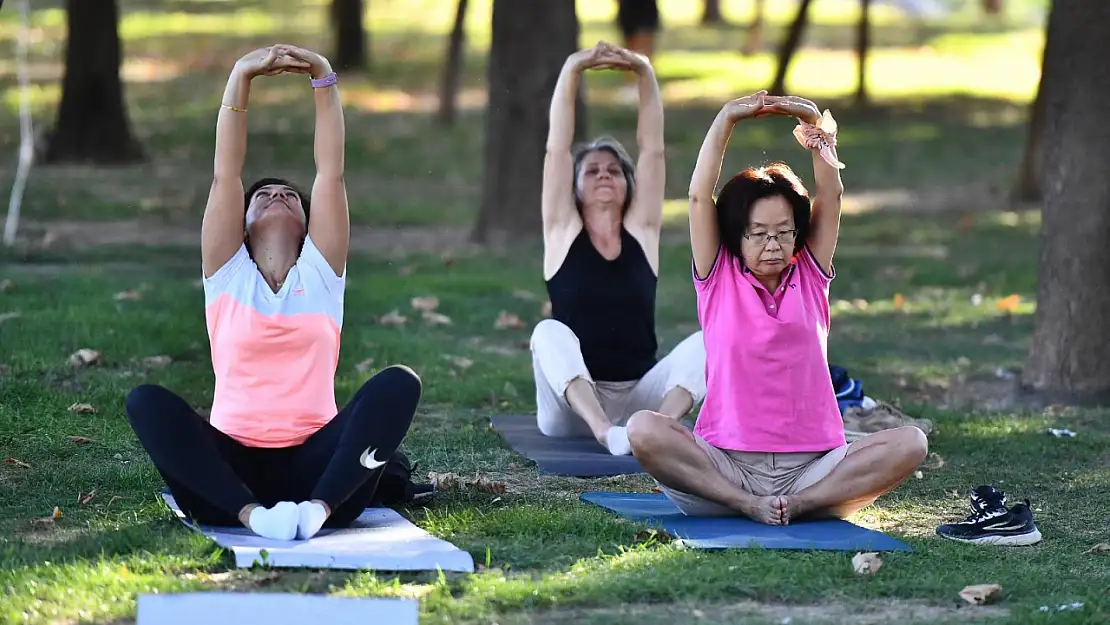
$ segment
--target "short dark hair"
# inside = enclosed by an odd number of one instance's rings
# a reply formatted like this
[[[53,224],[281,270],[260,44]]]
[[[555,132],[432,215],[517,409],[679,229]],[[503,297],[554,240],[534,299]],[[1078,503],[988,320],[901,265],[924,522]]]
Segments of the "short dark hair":
[[[306,220],[306,229],[310,216],[310,201],[308,196],[302,192],[300,188],[290,181],[282,178],[274,177],[264,177],[254,182],[246,189],[244,197],[244,211],[248,208],[254,194],[261,188],[272,185],[279,185],[288,187],[294,191],[298,196],[304,212]]]
[[[632,201],[636,183],[635,174],[635,167],[631,157],[621,143],[611,136],[602,136],[580,147],[575,151],[573,159],[573,176],[572,181],[573,191],[576,208],[581,212],[582,202],[578,193],[577,181],[581,166],[586,156],[592,152],[605,151],[613,155],[618,161],[626,181],[626,195],[624,203],[621,209],[622,215],[626,212]]]
[[[751,208],[757,200],[780,195],[790,204],[797,233],[794,254],[799,254],[805,246],[810,228],[811,203],[808,192],[799,178],[785,163],[773,163],[765,166],[745,169],[734,176],[724,185],[716,201],[718,228],[721,242],[727,251],[738,259],[742,258],[741,248],[744,236],[749,226]]]

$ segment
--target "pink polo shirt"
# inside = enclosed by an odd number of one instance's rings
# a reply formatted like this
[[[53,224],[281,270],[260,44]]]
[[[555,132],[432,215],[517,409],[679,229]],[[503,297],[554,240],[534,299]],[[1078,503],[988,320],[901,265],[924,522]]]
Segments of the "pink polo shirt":
[[[338,276],[308,236],[301,254],[277,294],[269,287],[244,245],[235,255],[209,278],[204,279],[205,311],[215,378],[215,388],[210,420],[213,426],[249,447],[285,447],[298,445],[337,415],[334,383],[339,354],[344,302],[345,276]]]
[[[830,318],[828,295],[831,276],[826,276],[807,248],[793,259],[779,287],[773,295],[734,257],[722,247],[706,280],[694,276],[698,312],[706,349],[707,392],[694,431],[711,445],[722,449],[756,452],[815,452],[833,449],[845,444],[843,425],[830,376],[826,352]]]

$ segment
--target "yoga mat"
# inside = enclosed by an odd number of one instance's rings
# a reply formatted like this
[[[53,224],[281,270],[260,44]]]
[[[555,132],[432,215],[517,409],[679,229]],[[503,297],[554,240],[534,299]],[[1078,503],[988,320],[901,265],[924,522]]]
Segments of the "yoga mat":
[[[137,599],[137,625],[245,625],[251,623],[263,623],[267,625],[302,625],[306,623],[325,623],[329,625],[364,625],[370,623],[377,625],[418,625],[418,601],[409,599],[340,597],[317,595],[264,592],[256,593],[230,592],[197,592],[177,594],[140,594]]]
[[[545,437],[539,430],[534,415],[494,415],[491,420],[491,427],[519,454],[535,462],[543,473],[577,477],[594,477],[644,473],[644,469],[632,455],[614,456],[592,437],[572,438]]]
[[[233,550],[238,568],[248,568],[257,563],[274,567],[292,567],[395,571],[446,571],[473,572],[474,566],[471,555],[448,542],[433,536],[414,525],[395,511],[388,508],[368,508],[349,527],[341,529],[325,529],[309,540],[281,541],[260,537],[243,527],[218,527],[192,524],[177,506],[171,493],[162,492],[163,499],[183,523],[201,532],[224,548]]]
[[[843,520],[823,520],[794,522],[784,526],[767,525],[742,517],[690,517],[685,515],[663,494],[645,493],[588,492],[582,495],[581,499],[609,510],[626,519],[661,526],[663,530],[689,547],[711,550],[759,547],[770,549],[842,551],[912,551],[908,545],[883,533],[858,526]]]

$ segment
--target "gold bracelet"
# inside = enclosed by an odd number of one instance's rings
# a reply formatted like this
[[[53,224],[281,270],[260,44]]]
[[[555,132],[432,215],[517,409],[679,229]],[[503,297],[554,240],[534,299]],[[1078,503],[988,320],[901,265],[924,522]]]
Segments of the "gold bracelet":
[[[221,106],[236,112],[240,112],[244,113],[247,112],[247,108],[241,108],[231,105],[222,102]]]

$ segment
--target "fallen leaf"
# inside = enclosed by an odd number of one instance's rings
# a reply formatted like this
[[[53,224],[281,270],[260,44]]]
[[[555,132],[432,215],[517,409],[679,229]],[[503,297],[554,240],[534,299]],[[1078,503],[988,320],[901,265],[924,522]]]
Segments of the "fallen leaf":
[[[0,280],[0,292],[7,292],[13,290],[15,287],[15,283],[10,279]]]
[[[445,356],[452,364],[460,369],[464,370],[470,368],[474,364],[473,361],[467,358],[458,356]]]
[[[101,353],[96,350],[83,348],[78,350],[70,356],[68,361],[70,365],[77,367],[98,364],[101,359]]]
[[[1019,294],[1013,294],[996,302],[997,309],[1004,312],[1013,312],[1019,307],[1021,299]]]
[[[1085,556],[1087,554],[1106,553],[1110,553],[1110,543],[1098,543],[1086,551],[1082,552]]]
[[[458,474],[451,472],[445,473],[429,472],[428,477],[429,481],[437,491],[448,491],[453,490],[459,487],[461,479]]]
[[[431,311],[425,311],[422,315],[422,319],[432,325],[448,325],[452,323],[452,320],[447,316],[437,312]]]
[[[552,305],[549,300],[544,302],[544,303],[541,307],[541,316],[547,318],[551,317],[552,313]]]
[[[914,472],[914,477],[917,479],[923,479],[923,475],[922,471],[919,470]]]
[[[29,469],[33,468],[30,465],[24,462],[13,457],[8,457],[4,459],[5,463],[11,464],[21,468]]]
[[[905,303],[905,299],[903,295],[899,293],[894,295],[893,301],[893,305],[895,309],[902,309]]]
[[[133,300],[139,300],[143,297],[140,292],[135,290],[127,290],[116,293],[113,297],[114,301]]]
[[[439,301],[437,297],[433,296],[429,296],[425,297],[416,297],[412,298],[411,303],[412,308],[419,311],[426,312],[435,311],[439,305]]]
[[[968,603],[974,605],[983,605],[995,600],[1002,589],[1002,586],[997,584],[969,585],[959,592],[959,596]]]
[[[503,330],[504,329],[520,329],[525,327],[524,323],[517,315],[504,311],[500,311],[494,325],[495,329]]]
[[[21,317],[21,313],[17,311],[11,311],[13,312],[0,313],[0,323],[13,319]]]
[[[654,529],[650,529],[646,530],[641,530],[634,535],[634,540],[641,542],[648,542],[653,540],[661,544],[666,544],[673,541],[673,537],[665,532],[660,532]]]
[[[149,367],[162,368],[167,366],[172,363],[172,358],[166,355],[156,355],[143,358],[142,361],[143,365]]]
[[[87,505],[93,501],[98,491],[94,489],[87,494],[79,494],[78,499],[78,503],[81,505]]]
[[[73,443],[78,445],[93,444],[97,443],[99,441],[86,437],[82,436],[78,436],[70,435],[72,436],[67,436],[68,440]]]
[[[97,413],[97,409],[90,404],[86,403],[75,403],[67,409],[71,412],[80,414],[87,413]]]
[[[930,452],[922,464],[922,468],[929,470],[936,470],[942,468],[946,464],[944,459],[935,452]]]
[[[374,358],[367,358],[356,365],[356,370],[360,373],[364,374],[371,370],[374,363]]]
[[[407,322],[407,318],[401,315],[398,310],[395,309],[379,318],[379,323],[383,325],[402,325]]]
[[[874,574],[883,566],[883,561],[877,552],[867,552],[865,553],[857,553],[852,559],[852,565],[855,572],[861,575],[869,575]]]
[[[487,477],[476,475],[472,482],[469,483],[480,491],[489,493],[500,494],[506,492],[506,487],[504,483],[491,481]]]
[[[57,520],[63,518],[63,514],[61,510],[58,506],[55,506],[51,515],[50,519]]]

